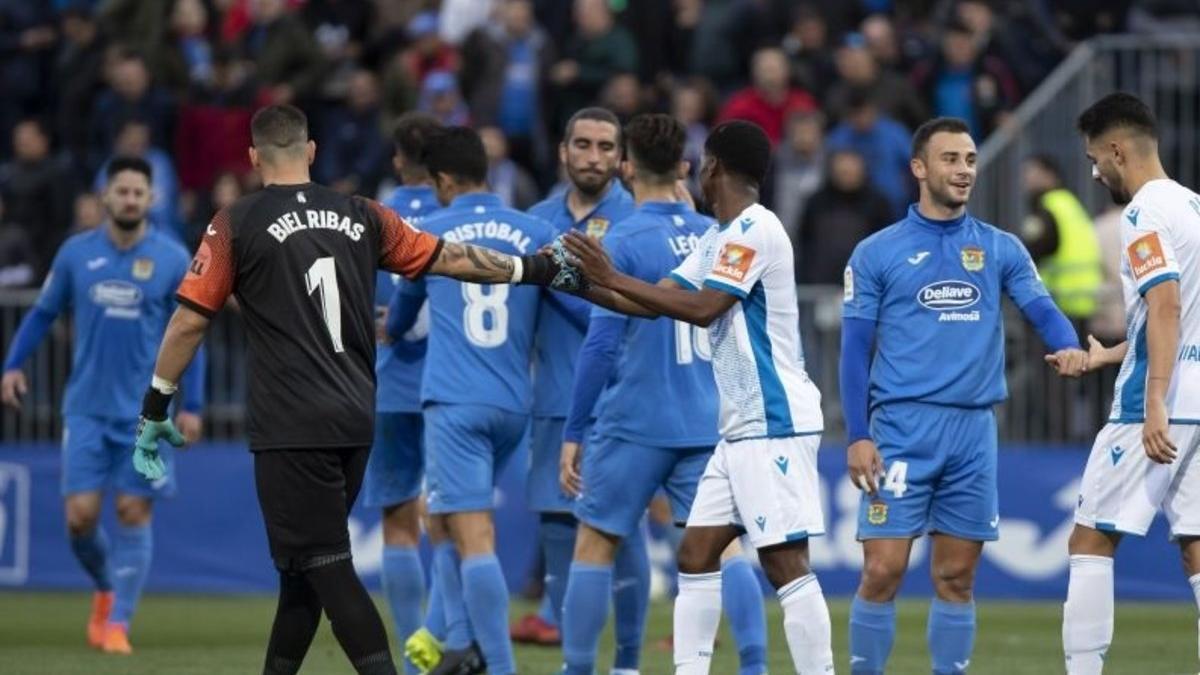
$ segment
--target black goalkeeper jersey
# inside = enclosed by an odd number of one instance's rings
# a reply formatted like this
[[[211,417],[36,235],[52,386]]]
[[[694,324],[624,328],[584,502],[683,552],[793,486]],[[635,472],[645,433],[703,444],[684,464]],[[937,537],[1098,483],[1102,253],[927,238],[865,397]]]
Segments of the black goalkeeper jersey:
[[[235,297],[244,320],[248,344],[248,436],[251,450],[366,446],[372,444],[375,401],[375,351],[374,298],[376,270],[381,267],[416,279],[431,266],[441,245],[439,238],[415,230],[386,207],[365,198],[344,196],[324,186],[308,183],[297,185],[272,185],[241,199],[217,214],[209,225],[176,297],[182,304],[209,317],[222,308],[231,293]]]

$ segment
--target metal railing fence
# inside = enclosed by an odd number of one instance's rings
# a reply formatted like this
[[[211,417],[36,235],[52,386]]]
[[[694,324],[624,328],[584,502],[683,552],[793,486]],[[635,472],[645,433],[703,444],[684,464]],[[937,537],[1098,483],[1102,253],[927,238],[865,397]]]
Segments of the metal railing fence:
[[[1011,399],[997,410],[1003,440],[1023,442],[1089,442],[1105,418],[1110,400],[1113,373],[1093,375],[1079,381],[1062,381],[1043,362],[1044,349],[1038,337],[1010,304],[1006,303],[1007,375]],[[61,436],[60,406],[71,363],[71,322],[60,320],[26,366],[31,386],[21,414],[5,409],[0,415],[0,442],[55,441]],[[234,310],[218,313],[205,341],[210,354],[207,384],[206,434],[209,439],[239,441],[244,438],[245,414],[245,338],[240,317]],[[835,286],[800,286],[799,291],[800,323],[807,369],[821,391],[829,442],[844,438],[838,383],[842,290]],[[37,295],[31,291],[0,291],[0,343],[7,349],[22,318]]]

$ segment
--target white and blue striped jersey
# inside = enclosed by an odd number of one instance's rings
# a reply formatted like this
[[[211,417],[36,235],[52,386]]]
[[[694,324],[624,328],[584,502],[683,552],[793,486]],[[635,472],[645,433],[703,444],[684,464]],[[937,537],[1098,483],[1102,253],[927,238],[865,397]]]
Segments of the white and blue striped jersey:
[[[761,205],[754,203],[729,223],[712,227],[689,256],[671,274],[672,279],[691,290],[706,286],[734,295],[740,300],[708,327],[713,367],[720,400],[720,435],[730,441],[752,438],[773,438],[818,433],[824,429],[819,393],[805,371],[799,328],[792,246],[777,216]]]
[[[1144,295],[1161,282],[1177,280],[1180,288],[1181,311],[1178,355],[1165,403],[1171,423],[1200,423],[1200,196],[1171,179],[1149,181],[1140,189],[1123,211],[1121,227],[1122,247],[1121,274],[1126,312],[1128,349],[1117,378],[1110,422],[1139,423],[1144,422],[1146,385],[1148,373],[1147,324],[1148,306]]]

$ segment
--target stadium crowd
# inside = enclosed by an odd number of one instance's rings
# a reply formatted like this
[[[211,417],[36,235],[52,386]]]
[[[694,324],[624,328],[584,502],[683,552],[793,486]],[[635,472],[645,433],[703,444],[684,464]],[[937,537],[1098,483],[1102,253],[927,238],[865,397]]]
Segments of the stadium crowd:
[[[839,283],[844,262],[859,239],[899,217],[916,192],[907,168],[910,130],[932,114],[962,117],[979,140],[995,129],[1075,42],[1101,31],[1151,29],[1175,8],[1164,1],[1048,2],[1044,0],[864,0],[830,3],[791,0],[181,0],[0,0],[0,164],[0,286],[38,285],[58,245],[73,231],[98,225],[104,216],[94,191],[103,185],[105,164],[115,155],[143,156],[154,168],[153,222],[191,247],[214,212],[257,186],[245,154],[251,113],[265,104],[293,102],[309,112],[319,148],[313,178],[348,193],[376,196],[393,185],[390,133],[397,117],[413,108],[480,129],[490,158],[489,185],[513,207],[528,208],[559,183],[554,150],[568,115],[597,101],[625,120],[641,111],[671,112],[686,125],[693,173],[706,132],[718,121],[740,117],[760,124],[776,145],[775,165],[763,202],[777,210],[805,264],[796,266],[802,283]]]

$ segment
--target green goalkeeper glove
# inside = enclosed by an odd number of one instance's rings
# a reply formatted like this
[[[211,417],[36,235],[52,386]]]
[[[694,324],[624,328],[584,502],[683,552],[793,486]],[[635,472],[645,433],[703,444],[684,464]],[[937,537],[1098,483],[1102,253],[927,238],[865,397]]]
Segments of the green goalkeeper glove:
[[[185,438],[169,419],[167,412],[174,390],[174,385],[163,386],[170,391],[162,391],[156,381],[149,387],[143,401],[143,407],[137,431],[133,459],[135,470],[149,481],[159,480],[165,476],[166,468],[158,449],[159,440],[164,439],[176,448],[184,445]]]

